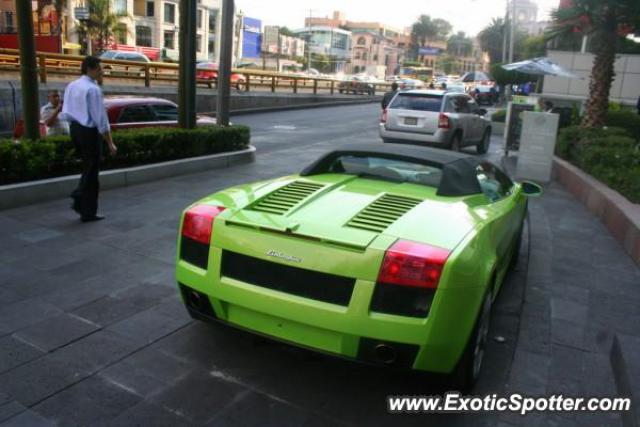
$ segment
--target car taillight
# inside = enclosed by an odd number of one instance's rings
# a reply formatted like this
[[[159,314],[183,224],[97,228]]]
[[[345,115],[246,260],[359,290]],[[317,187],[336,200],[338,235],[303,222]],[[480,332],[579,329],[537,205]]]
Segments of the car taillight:
[[[388,284],[412,287],[433,289],[437,288],[444,265],[450,253],[448,250],[433,246],[404,240],[398,240],[391,248],[387,250],[377,279],[378,283]]]
[[[382,113],[380,121],[382,123],[386,123],[387,119],[387,109],[385,108]]]
[[[226,209],[220,206],[206,205],[203,204],[194,206],[185,213],[182,229],[182,236],[189,238],[199,243],[202,243],[208,245],[210,243],[212,234],[213,222],[214,218]]]
[[[445,114],[444,113],[440,113],[438,121],[438,128],[450,129],[450,121],[449,117]]]

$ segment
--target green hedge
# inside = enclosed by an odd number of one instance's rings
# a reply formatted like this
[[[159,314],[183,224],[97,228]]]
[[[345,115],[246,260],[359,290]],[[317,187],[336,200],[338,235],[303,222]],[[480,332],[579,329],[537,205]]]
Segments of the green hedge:
[[[506,111],[505,109],[501,109],[494,112],[491,116],[491,121],[496,122],[505,123],[506,119]]]
[[[114,142],[119,149],[115,158],[105,153],[102,165],[102,170],[128,167],[244,149],[248,147],[250,139],[250,131],[248,127],[235,125],[228,127],[207,126],[189,130],[176,128],[145,128],[120,131],[113,133]],[[34,141],[23,140],[17,143],[12,140],[0,140],[0,185],[80,173],[81,163],[69,138],[65,136],[56,136]]]
[[[633,138],[631,133],[625,129],[612,127],[603,129],[584,129],[577,126],[573,126],[560,130],[557,147],[555,153],[620,193],[634,203],[640,203],[640,145],[637,139]]]
[[[640,116],[636,112],[620,110],[622,111],[608,111],[605,122],[608,127],[618,127],[626,129],[633,138],[640,141]]]

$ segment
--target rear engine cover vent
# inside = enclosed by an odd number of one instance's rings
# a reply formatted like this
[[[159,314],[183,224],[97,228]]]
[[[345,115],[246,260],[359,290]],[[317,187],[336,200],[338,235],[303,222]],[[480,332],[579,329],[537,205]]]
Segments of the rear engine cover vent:
[[[295,181],[273,192],[259,200],[250,207],[251,210],[271,213],[276,214],[284,214],[320,189],[325,185],[303,181]]]
[[[361,211],[347,223],[347,226],[357,228],[378,232],[382,232],[397,220],[416,206],[421,203],[422,200],[401,196],[385,194]]]

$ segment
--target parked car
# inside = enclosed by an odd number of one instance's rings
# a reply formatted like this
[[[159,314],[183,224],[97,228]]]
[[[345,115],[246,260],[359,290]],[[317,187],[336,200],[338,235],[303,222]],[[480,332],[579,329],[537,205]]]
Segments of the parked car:
[[[201,62],[196,65],[196,78],[204,80],[217,81],[218,73],[218,64],[211,62]],[[232,73],[230,79],[232,87],[233,85],[236,89],[240,90],[241,86],[246,83],[246,79],[244,75],[235,73]]]
[[[408,90],[421,89],[425,87],[425,82],[421,80],[413,79],[402,79],[397,82],[400,90]]]
[[[487,105],[491,106],[498,101],[498,94],[494,87],[495,86],[480,85],[476,85],[474,89],[469,93],[479,105]]]
[[[347,78],[339,83],[338,88],[339,93],[346,93],[361,94],[374,95],[375,91],[374,84],[362,77],[356,76],[352,76]]]
[[[175,127],[178,123],[178,112],[176,104],[166,99],[152,97],[120,96],[107,96],[103,99],[112,131],[123,129],[149,127]],[[217,124],[215,118],[198,114],[197,119],[197,126],[213,125]],[[24,134],[24,124],[22,120],[18,120],[14,132],[14,138],[21,138]],[[46,127],[43,122],[40,122],[40,133],[41,137],[46,136]]]
[[[106,59],[138,62],[144,64],[151,62],[147,56],[139,52],[129,51],[125,51],[107,50],[100,55],[100,59]],[[111,75],[115,72],[127,73],[144,74],[144,67],[138,67],[134,65],[126,65],[103,63],[102,68],[105,75]]]
[[[464,85],[464,84],[457,82],[449,84],[448,83],[446,90],[447,92],[462,93],[466,93],[466,89]]]
[[[452,93],[440,90],[416,90],[398,93],[383,112],[379,128],[380,135],[384,142],[400,142],[429,145],[445,148],[458,151],[463,147],[472,145],[476,147],[478,153],[486,153],[490,144],[491,130],[491,121],[484,117],[487,111],[478,107],[474,100],[470,96],[460,93]]]
[[[210,195],[186,208],[181,218],[176,275],[183,302],[193,318],[210,322],[217,322],[308,349],[391,368],[449,374],[454,388],[468,390],[480,373],[489,330],[491,310],[507,271],[517,260],[528,197],[543,192],[535,183],[513,183],[499,167],[476,157],[424,147],[354,144],[326,153],[299,174],[233,187]]]

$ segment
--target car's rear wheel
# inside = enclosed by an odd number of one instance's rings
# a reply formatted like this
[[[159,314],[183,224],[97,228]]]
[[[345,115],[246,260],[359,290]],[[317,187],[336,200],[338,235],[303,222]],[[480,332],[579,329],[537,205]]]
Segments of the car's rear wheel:
[[[484,359],[490,323],[490,318],[492,303],[492,294],[489,290],[485,296],[472,334],[468,342],[464,353],[456,369],[452,375],[451,382],[453,387],[463,392],[468,392],[475,385],[480,373]]]
[[[491,133],[491,129],[487,128],[484,133],[483,136],[482,140],[476,145],[476,149],[479,154],[483,154],[487,153],[488,150],[490,145]]]
[[[459,152],[461,149],[462,136],[460,132],[456,132],[453,136],[450,145],[450,149],[453,151]]]

